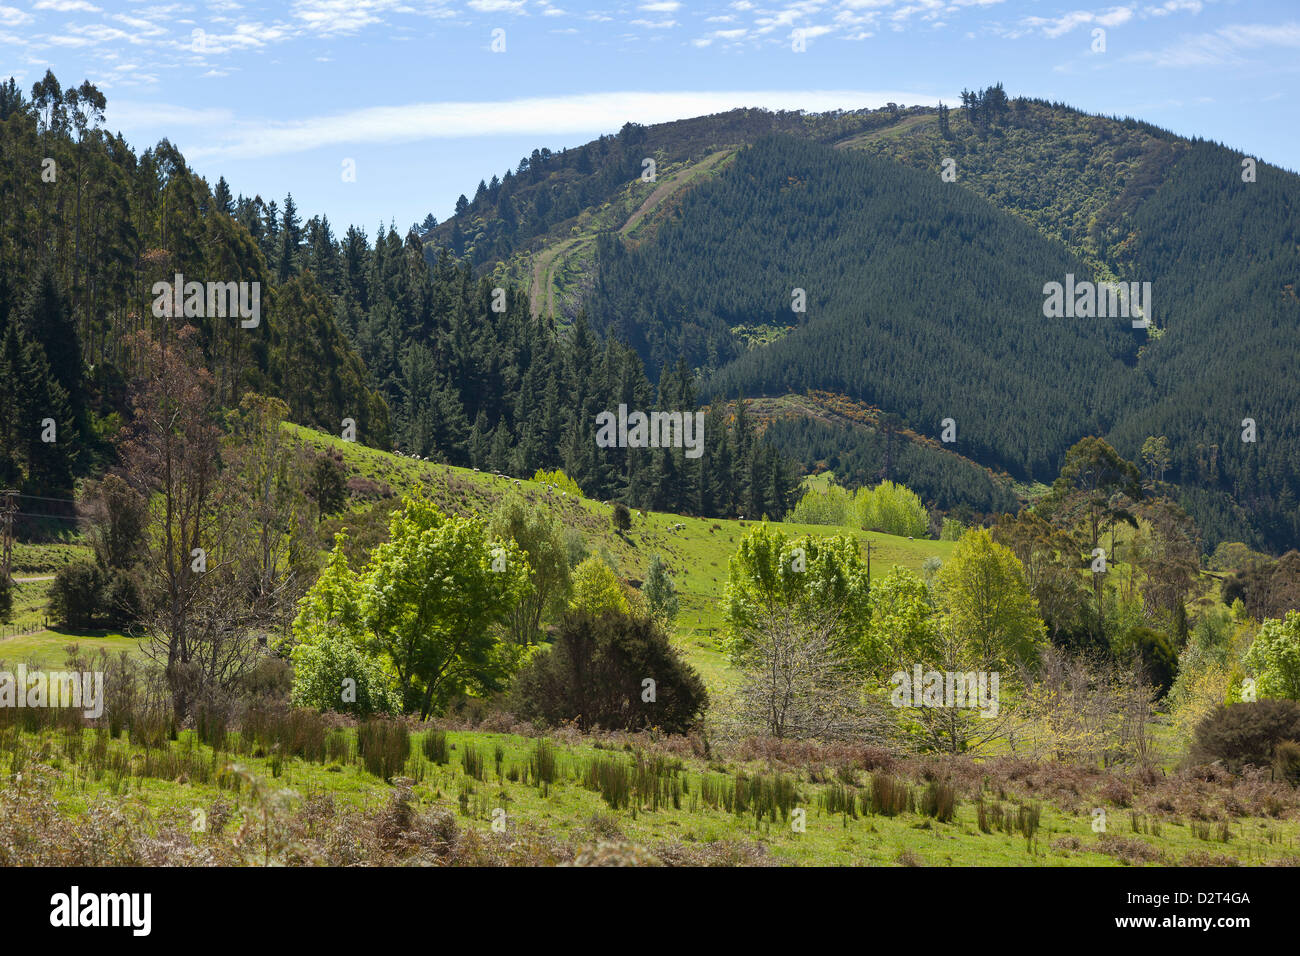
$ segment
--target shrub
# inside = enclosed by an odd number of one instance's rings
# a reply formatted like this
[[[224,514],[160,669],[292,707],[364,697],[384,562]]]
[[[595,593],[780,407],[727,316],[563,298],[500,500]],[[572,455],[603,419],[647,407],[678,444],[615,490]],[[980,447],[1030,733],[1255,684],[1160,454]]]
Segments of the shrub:
[[[658,553],[651,557],[643,592],[649,611],[667,628],[671,628],[679,610],[679,603],[672,577],[668,570],[667,565]]]
[[[1274,763],[1275,751],[1280,742],[1300,739],[1300,704],[1294,701],[1265,699],[1249,703],[1237,703],[1219,707],[1197,726],[1191,755],[1196,762],[1209,763],[1217,760],[1235,774],[1247,765],[1267,767]]]
[[[1276,744],[1274,750],[1274,777],[1295,786],[1300,786],[1300,742],[1293,740],[1286,740]]]
[[[9,620],[12,614],[12,589],[9,578],[4,575],[0,575],[0,622],[4,622]]]
[[[137,619],[142,612],[144,603],[139,584],[130,572],[119,569],[106,570],[91,559],[81,559],[69,563],[57,572],[50,591],[50,609],[54,618],[70,628],[121,627]]]
[[[340,454],[336,452],[317,455],[312,463],[309,471],[305,490],[308,497],[316,502],[319,514],[322,518],[342,511],[346,505],[348,492],[346,470]]]
[[[632,524],[631,515],[630,511],[627,506],[620,502],[614,504],[612,516],[612,525],[615,530],[620,532],[624,532],[630,529]]]
[[[92,627],[101,606],[101,591],[105,582],[105,575],[96,563],[87,559],[80,559],[69,563],[58,570],[52,583],[49,596],[51,612],[56,619],[69,628],[80,629]]]
[[[291,699],[295,706],[312,707],[366,717],[376,714],[400,712],[400,701],[382,661],[370,655],[342,634],[328,632],[315,640],[297,645],[291,655],[294,667],[294,675]]]
[[[859,520],[863,528],[895,535],[919,537],[927,535],[930,523],[929,515],[918,496],[905,486],[889,481],[885,481],[873,489],[859,488],[855,503]]]
[[[707,694],[698,672],[681,660],[662,628],[652,620],[612,611],[596,615],[579,612],[565,616],[553,648],[536,653],[518,674],[511,692],[513,712],[522,718],[556,725],[565,721],[576,721],[581,729],[644,729],[655,726],[671,733],[685,733],[697,724],[707,704]],[[642,682],[653,679],[653,700],[647,699],[649,686]]]
[[[448,763],[448,747],[446,731],[431,730],[426,732],[422,740],[422,750],[426,758],[431,762],[438,765],[444,765]]]
[[[838,526],[850,525],[854,516],[853,496],[844,488],[831,484],[825,490],[811,489],[807,491],[794,507],[787,520],[793,523]]]
[[[601,558],[593,556],[584,560],[574,571],[572,577],[572,596],[569,606],[570,610],[595,615],[610,612],[629,614],[629,608],[623,588],[610,566]]]
[[[556,489],[578,498],[582,498],[582,493],[578,484],[562,470],[547,471],[539,469],[535,473],[532,480],[537,483],[546,485],[551,484],[555,485]]]

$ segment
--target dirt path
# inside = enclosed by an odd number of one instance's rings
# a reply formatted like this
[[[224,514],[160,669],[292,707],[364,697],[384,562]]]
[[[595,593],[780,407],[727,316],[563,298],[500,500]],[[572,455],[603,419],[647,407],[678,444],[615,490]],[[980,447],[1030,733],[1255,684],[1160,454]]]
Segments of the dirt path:
[[[855,135],[833,144],[835,149],[854,148],[871,141],[897,136],[926,123],[937,122],[937,115],[917,115],[908,117],[885,128]]]
[[[706,173],[715,167],[726,157],[736,152],[730,148],[717,151],[698,162],[682,169],[657,187],[632,214],[620,229],[620,234],[626,236],[651,212],[666,198],[676,192],[697,176]]]

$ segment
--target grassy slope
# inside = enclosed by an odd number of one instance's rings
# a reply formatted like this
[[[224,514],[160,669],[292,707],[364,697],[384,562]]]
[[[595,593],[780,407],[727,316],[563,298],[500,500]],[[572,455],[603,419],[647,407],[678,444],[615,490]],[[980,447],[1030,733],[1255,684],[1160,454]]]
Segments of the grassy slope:
[[[343,452],[348,469],[357,476],[385,482],[395,494],[420,490],[451,511],[485,513],[502,497],[516,490],[530,501],[542,501],[553,507],[566,527],[577,527],[586,537],[590,551],[612,557],[622,578],[643,580],[652,554],[659,553],[667,561],[677,586],[681,606],[675,640],[712,687],[728,686],[732,675],[715,640],[721,621],[720,602],[727,577],[729,560],[753,521],[696,518],[657,512],[634,512],[632,529],[623,536],[614,532],[610,520],[612,508],[594,500],[563,497],[530,480],[501,479],[489,473],[413,460],[352,444],[306,429],[296,429],[299,436],[317,448],[332,447]],[[918,540],[841,528],[781,523],[787,536],[853,534],[864,547],[871,542],[872,570],[884,573],[897,564],[918,571],[929,556],[947,557],[953,542]]]
[[[720,601],[727,577],[729,560],[753,521],[703,519],[656,512],[634,512],[633,528],[623,536],[614,532],[610,520],[612,509],[597,501],[563,496],[529,480],[502,479],[491,474],[407,458],[352,443],[305,428],[289,426],[296,438],[317,449],[334,448],[341,452],[351,476],[380,483],[387,498],[355,506],[350,514],[330,523],[349,527],[354,537],[365,538],[359,527],[375,532],[375,508],[395,505],[402,493],[424,493],[450,512],[486,514],[504,496],[516,490],[529,500],[546,502],[567,526],[582,531],[592,553],[606,553],[624,579],[643,580],[652,554],[661,553],[673,573],[681,604],[676,638],[678,645],[711,687],[729,686],[732,674],[715,640],[721,621]],[[918,540],[840,528],[782,524],[788,536],[853,533],[863,545],[871,542],[872,568],[883,574],[896,564],[918,571],[928,556],[947,557],[953,543]],[[37,634],[0,640],[0,660],[36,660],[47,666],[63,662],[64,647],[76,640],[84,647],[137,650],[135,641],[118,633],[45,630]],[[48,582],[19,585],[16,624],[36,623],[42,618]],[[58,546],[76,557],[89,556],[89,548]],[[28,573],[19,560],[18,576]]]

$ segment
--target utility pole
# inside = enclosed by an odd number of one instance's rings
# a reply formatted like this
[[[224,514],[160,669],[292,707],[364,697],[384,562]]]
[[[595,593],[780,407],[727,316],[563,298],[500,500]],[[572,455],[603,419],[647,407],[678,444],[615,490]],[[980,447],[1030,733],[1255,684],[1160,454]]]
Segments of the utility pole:
[[[12,489],[6,489],[0,492],[3,497],[3,503],[0,507],[0,540],[2,540],[2,554],[0,554],[0,572],[8,583],[11,579],[13,532],[13,516],[18,510],[16,501],[17,491]]]
[[[867,562],[867,570],[868,586],[870,589],[871,579],[871,557],[872,543],[870,539],[868,539],[866,544]]]

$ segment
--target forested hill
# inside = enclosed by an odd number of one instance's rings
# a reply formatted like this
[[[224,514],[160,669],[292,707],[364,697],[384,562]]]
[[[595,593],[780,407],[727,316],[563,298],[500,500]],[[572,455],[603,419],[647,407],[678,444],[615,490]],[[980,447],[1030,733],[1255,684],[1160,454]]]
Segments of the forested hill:
[[[798,468],[834,467],[862,482],[888,476],[912,484],[935,506],[993,513],[1012,506],[1011,481],[1051,481],[1077,438],[1100,434],[1135,461],[1148,438],[1166,437],[1170,454],[1158,477],[1176,483],[1209,548],[1225,538],[1280,550],[1300,543],[1300,386],[1287,365],[1300,349],[1299,177],[1208,142],[1185,140],[1140,122],[1088,116],[1058,104],[1008,98],[999,86],[966,95],[960,109],[904,107],[820,114],[741,110],[651,127],[634,126],[559,154],[540,149],[457,204],[455,218],[408,231],[347,229],[337,237],[325,216],[302,218],[291,196],[269,203],[199,178],[167,140],[141,153],[103,128],[104,98],[90,83],[64,90],[50,73],[26,97],[11,80],[0,96],[0,484],[61,490],[111,464],[142,339],[163,339],[182,323],[157,308],[154,284],[173,280],[258,285],[262,312],[253,324],[185,305],[185,322],[196,326],[219,406],[232,407],[250,390],[282,398],[289,419],[337,433],[350,418],[359,440],[442,461],[519,474],[561,466],[590,496],[697,514],[784,514]],[[711,404],[704,455],[596,453],[593,420],[602,409],[691,409]],[[1046,317],[1044,284],[1077,280],[1151,282],[1150,330],[1134,329],[1129,318]],[[851,425],[807,416],[807,402],[786,402],[764,434],[736,400],[815,394],[873,409]],[[949,419],[957,440],[935,444]],[[33,425],[54,420],[57,442]]]
[[[557,242],[532,256],[552,264],[535,271],[565,310],[586,309],[594,325],[633,345],[653,374],[681,354],[703,374],[703,395],[756,396],[827,390],[876,405],[922,435],[937,437],[944,417],[957,421],[957,452],[1026,480],[1051,480],[1070,444],[1086,434],[1104,435],[1134,461],[1148,437],[1167,436],[1172,459],[1162,476],[1176,483],[1210,545],[1226,537],[1280,550],[1300,542],[1300,387],[1285,365],[1300,349],[1297,230],[1300,177],[1211,142],[1184,139],[1136,120],[1090,116],[1059,104],[1008,98],[999,86],[970,94],[950,111],[913,108],[836,115],[836,131],[810,119],[778,129],[730,124],[710,143],[692,120],[692,151],[667,149],[680,134],[677,124],[627,129],[578,153],[604,152],[622,164],[623,193],[596,190],[597,206],[550,230]],[[1150,331],[1134,330],[1128,318],[1045,318],[1043,286],[1068,274],[1082,280],[1151,282]],[[638,180],[640,155],[658,157],[660,170],[725,147],[731,159],[657,187]],[[478,237],[495,234],[489,187],[475,204],[427,238],[435,245],[464,218]],[[619,221],[638,201],[651,208],[635,232]],[[537,178],[557,195],[566,189],[544,166]],[[520,256],[497,263],[477,256],[485,269],[515,270]],[[1242,442],[1245,418],[1255,420],[1257,442]],[[806,292],[806,312],[791,309],[795,289]]]
[[[140,335],[157,339],[176,319],[155,314],[154,283],[182,281],[247,283],[259,285],[258,314],[253,320],[191,313],[185,320],[198,330],[220,405],[235,405],[247,390],[274,394],[285,402],[293,419],[337,432],[348,417],[371,442],[387,441],[388,409],[368,383],[367,370],[335,320],[333,303],[311,275],[278,275],[268,266],[267,249],[234,216],[229,194],[217,196],[166,140],[138,155],[123,139],[102,129],[105,99],[91,83],[63,90],[48,73],[28,99],[11,80],[0,86],[0,485],[51,490],[70,488],[73,476],[101,470],[112,457],[110,441],[126,411],[125,388],[135,372],[132,343]],[[46,418],[55,421],[53,433],[38,427]]]
[[[782,515],[790,504],[797,475],[743,413],[715,402],[708,421],[709,442],[698,456],[678,447],[637,454],[594,446],[595,415],[623,404],[640,411],[697,409],[697,386],[689,368],[650,381],[636,353],[613,339],[595,336],[580,321],[565,337],[530,315],[526,294],[474,277],[470,263],[445,254],[429,258],[418,236],[381,228],[373,240],[355,226],[336,237],[326,216],[302,219],[291,194],[280,202],[233,195],[223,177],[210,187],[166,140],[138,155],[124,140],[103,130],[105,98],[92,84],[66,89],[48,72],[27,97],[11,79],[0,91],[0,484],[41,495],[72,490],[75,479],[110,469],[131,408],[127,390],[145,371],[137,357],[147,342],[169,342],[186,324],[196,328],[216,410],[238,406],[250,390],[282,400],[289,420],[434,460],[529,476],[539,469],[562,468],[592,497],[621,499],[639,506],[714,515]],[[212,309],[214,284],[257,289],[261,312],[252,318]],[[154,290],[180,274],[183,292],[180,310]]]

